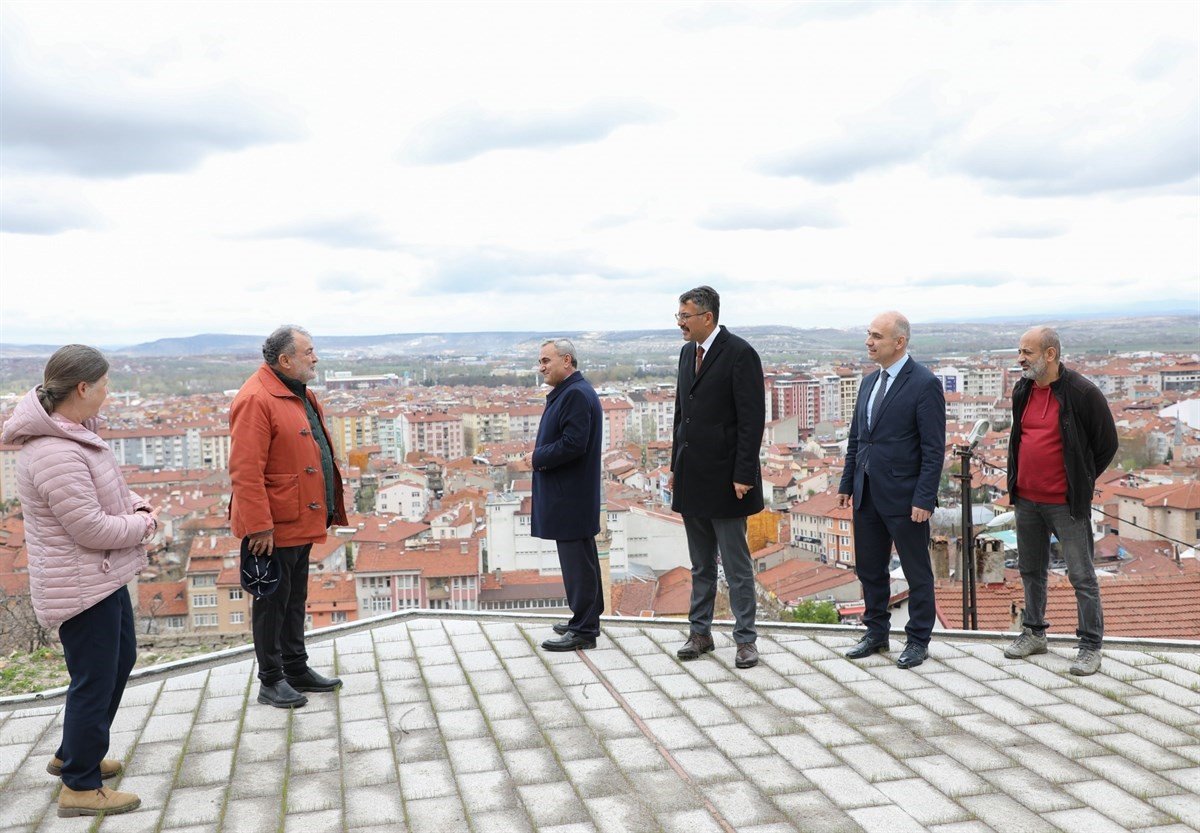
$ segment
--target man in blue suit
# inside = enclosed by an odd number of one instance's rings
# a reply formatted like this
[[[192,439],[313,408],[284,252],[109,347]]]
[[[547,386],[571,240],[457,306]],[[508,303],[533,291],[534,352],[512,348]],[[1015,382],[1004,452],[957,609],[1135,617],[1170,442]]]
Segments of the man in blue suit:
[[[884,312],[869,325],[866,341],[869,356],[881,369],[866,376],[859,389],[838,496],[838,505],[845,508],[852,500],[857,574],[863,587],[867,633],[845,656],[856,660],[889,649],[890,558],[894,543],[909,587],[909,620],[906,626],[907,643],[896,664],[901,668],[915,667],[925,660],[935,619],[934,582],[929,554],[930,522],[945,455],[945,401],[940,381],[926,368],[916,363],[907,353],[910,331],[909,321],[898,312]]]
[[[545,640],[541,647],[552,652],[594,648],[600,631],[599,619],[605,608],[595,535],[599,532],[601,455],[603,415],[599,397],[579,371],[575,348],[568,339],[545,340],[540,348],[538,371],[550,387],[530,461],[533,469],[532,536],[556,541],[565,589],[572,616],[568,623],[553,626],[559,637]]]

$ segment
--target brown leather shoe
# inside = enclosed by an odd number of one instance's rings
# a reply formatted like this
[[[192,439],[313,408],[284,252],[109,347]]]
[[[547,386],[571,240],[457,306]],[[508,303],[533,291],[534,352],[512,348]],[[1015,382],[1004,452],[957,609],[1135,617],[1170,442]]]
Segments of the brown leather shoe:
[[[94,816],[103,813],[107,815],[129,812],[140,806],[140,798],[135,794],[115,791],[104,787],[93,789],[76,791],[64,785],[60,793],[57,813],[58,817]]]
[[[683,646],[677,650],[677,655],[680,659],[685,661],[697,659],[703,654],[714,650],[714,642],[711,635],[703,635],[692,632]]]
[[[755,642],[738,643],[736,654],[735,665],[739,668],[751,668],[758,664],[759,656]]]
[[[100,763],[100,773],[102,779],[108,779],[120,774],[123,770],[123,763],[118,760],[105,758]],[[52,775],[57,776],[61,776],[63,761],[57,757],[53,757],[47,767],[47,772]]]

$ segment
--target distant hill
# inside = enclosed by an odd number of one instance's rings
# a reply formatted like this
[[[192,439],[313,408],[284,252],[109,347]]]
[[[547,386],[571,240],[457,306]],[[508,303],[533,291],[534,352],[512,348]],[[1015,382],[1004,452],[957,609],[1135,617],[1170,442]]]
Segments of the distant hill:
[[[1021,333],[1036,322],[1049,324],[1058,328],[1067,353],[1145,350],[1200,352],[1200,314],[1123,317],[1080,317],[1078,313],[1059,319],[913,323],[913,354],[926,358],[1014,349]],[[329,358],[370,359],[389,357],[472,357],[500,359],[533,355],[548,332],[508,331],[468,333],[405,333],[353,336],[314,336],[319,353]],[[734,327],[735,331],[750,340],[763,355],[777,358],[808,354],[841,354],[862,358],[864,337],[861,328],[798,328],[783,326]],[[257,359],[261,347],[262,335],[203,334],[164,339],[139,344],[104,348],[109,354],[148,358],[224,356]],[[653,358],[676,354],[682,341],[676,329],[556,332],[550,334],[574,339],[581,352],[596,355]],[[19,345],[0,343],[0,358],[11,359],[48,356],[57,345]]]

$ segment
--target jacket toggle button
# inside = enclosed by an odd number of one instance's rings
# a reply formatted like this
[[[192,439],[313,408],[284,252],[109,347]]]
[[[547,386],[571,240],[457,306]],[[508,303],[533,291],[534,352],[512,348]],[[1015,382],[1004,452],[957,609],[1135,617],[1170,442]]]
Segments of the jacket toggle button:
[[[310,430],[308,429],[301,429],[299,433],[300,433],[301,436],[306,436],[310,435]]]
[[[310,502],[307,507],[314,510],[322,508],[321,507],[320,503],[316,502]]]
[[[310,474],[315,473],[317,472],[316,468],[309,466],[304,469],[305,472]]]

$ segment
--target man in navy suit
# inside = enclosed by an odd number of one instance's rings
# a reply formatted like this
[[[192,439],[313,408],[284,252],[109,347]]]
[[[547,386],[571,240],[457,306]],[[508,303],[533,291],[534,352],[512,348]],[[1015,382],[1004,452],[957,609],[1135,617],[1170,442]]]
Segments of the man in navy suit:
[[[890,558],[894,543],[909,589],[907,643],[896,664],[903,669],[917,666],[925,660],[935,618],[934,583],[929,553],[930,519],[934,507],[945,454],[945,400],[940,382],[927,368],[916,363],[907,353],[910,331],[909,321],[898,312],[884,312],[871,321],[865,343],[870,357],[881,369],[866,376],[859,389],[838,496],[838,505],[845,508],[852,500],[857,574],[863,587],[867,633],[845,656],[856,660],[889,649]]]
[[[572,617],[567,623],[553,626],[559,637],[544,640],[541,647],[552,652],[594,648],[600,631],[599,619],[605,608],[595,535],[599,532],[601,454],[603,415],[599,397],[579,371],[575,348],[567,338],[542,342],[537,369],[551,388],[539,426],[534,449],[529,458],[533,471],[532,536],[556,541],[565,590]]]
[[[765,422],[764,379],[759,354],[744,340],[718,324],[720,305],[719,293],[705,285],[681,294],[676,321],[686,342],[681,351],[677,378],[671,470],[672,509],[682,514],[692,568],[689,638],[676,654],[683,660],[693,660],[715,648],[711,633],[718,574],[718,551],[729,588],[730,605],[734,616],[735,666],[748,669],[758,663],[755,622],[756,603],[754,571],[747,541],[747,518],[764,509],[759,453]]]

